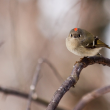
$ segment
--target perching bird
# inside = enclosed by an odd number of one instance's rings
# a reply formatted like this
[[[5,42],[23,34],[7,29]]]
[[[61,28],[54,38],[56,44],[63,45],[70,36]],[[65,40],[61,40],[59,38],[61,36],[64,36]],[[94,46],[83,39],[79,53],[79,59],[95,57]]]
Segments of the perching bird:
[[[66,39],[66,46],[69,51],[79,56],[93,56],[97,55],[102,48],[103,47],[105,47],[110,49],[110,47],[104,43],[96,36],[95,36],[87,31],[83,29],[77,28],[75,28],[71,30],[68,37]]]

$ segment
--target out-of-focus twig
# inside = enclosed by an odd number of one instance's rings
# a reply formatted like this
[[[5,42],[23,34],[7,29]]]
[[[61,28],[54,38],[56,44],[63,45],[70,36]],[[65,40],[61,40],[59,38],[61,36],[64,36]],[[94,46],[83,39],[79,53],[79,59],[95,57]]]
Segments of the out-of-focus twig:
[[[110,59],[98,56],[94,56],[92,57],[85,57],[80,60],[80,61],[75,64],[71,74],[67,79],[66,81],[65,79],[65,81],[55,93],[46,110],[55,110],[58,105],[59,102],[65,93],[72,87],[74,87],[74,86],[77,82],[78,81],[81,70],[89,65],[95,64],[96,63],[101,64],[105,66],[105,65],[110,67]]]
[[[110,86],[106,86],[106,87],[101,88],[94,91],[90,93],[89,93],[82,97],[82,98],[73,110],[82,110],[87,103],[96,98],[101,96],[106,93],[110,92]]]
[[[32,84],[30,87],[30,92],[28,100],[27,109],[25,110],[30,110],[31,105],[32,97],[35,92],[36,85],[39,77],[39,75],[43,61],[43,59],[39,59],[38,62],[35,73],[33,77]],[[37,96],[36,95],[36,97],[37,97]]]
[[[4,92],[2,93],[9,95],[7,94],[18,96],[22,98],[26,98],[26,100],[29,96],[29,94],[27,93],[16,90],[11,89],[2,87],[0,85],[0,92]],[[45,100],[38,97],[36,98],[32,97],[32,101],[33,101],[42,105],[46,107],[48,107],[46,106],[50,103],[49,102]],[[65,110],[63,108],[59,107],[58,106],[57,110]]]
[[[63,81],[64,81],[60,74],[59,74],[57,70],[53,65],[53,64],[46,59],[44,59],[44,62],[53,70],[54,74],[61,84]]]
[[[58,79],[60,83],[64,81],[63,80],[62,78],[55,67],[47,60],[42,58],[41,57],[38,61],[38,62],[35,73],[33,77],[32,84],[30,87],[30,91],[29,95],[28,102],[26,110],[30,110],[32,99],[33,95],[35,94],[36,99],[37,97],[37,93],[36,95],[35,90],[39,76],[42,65],[44,62],[48,65],[49,65],[49,66],[53,71],[55,75]]]

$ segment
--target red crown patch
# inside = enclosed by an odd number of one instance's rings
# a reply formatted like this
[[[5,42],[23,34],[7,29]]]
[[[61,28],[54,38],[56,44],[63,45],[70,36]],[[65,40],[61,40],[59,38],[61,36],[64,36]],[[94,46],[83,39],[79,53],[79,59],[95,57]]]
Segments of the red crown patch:
[[[78,29],[79,28],[74,28],[74,31],[77,31]]]

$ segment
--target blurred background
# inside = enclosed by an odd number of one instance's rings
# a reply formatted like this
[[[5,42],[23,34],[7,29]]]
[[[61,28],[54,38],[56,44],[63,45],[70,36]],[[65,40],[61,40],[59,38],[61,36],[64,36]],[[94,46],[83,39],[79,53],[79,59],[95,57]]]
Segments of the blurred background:
[[[10,88],[28,93],[30,92],[30,87],[39,58],[44,58],[51,62],[57,70],[64,80],[69,76],[76,61],[80,60],[80,57],[73,54],[68,51],[65,45],[65,40],[69,33],[70,29],[77,27],[82,28],[96,35],[106,43],[110,46],[110,0],[0,0],[0,86]],[[93,90],[110,84],[110,73],[109,75],[110,67],[104,67],[101,65],[96,64],[86,67],[81,73],[80,78],[78,82],[75,87],[76,88],[71,88],[71,92],[67,92],[62,99],[59,104],[59,106],[64,108],[67,110],[71,110],[78,102],[82,96]],[[55,92],[61,84],[55,76],[51,68],[44,63],[39,76],[38,83],[36,87],[36,92],[39,97],[49,102]],[[16,96],[9,95],[3,94],[5,93],[0,93],[0,110],[26,110],[27,104],[27,100]],[[96,99],[89,103],[83,110],[110,110],[110,94],[107,94],[102,97]],[[31,110],[45,110],[46,107],[41,104],[33,102],[31,106]],[[105,49],[100,52],[105,57],[110,58],[110,49]]]

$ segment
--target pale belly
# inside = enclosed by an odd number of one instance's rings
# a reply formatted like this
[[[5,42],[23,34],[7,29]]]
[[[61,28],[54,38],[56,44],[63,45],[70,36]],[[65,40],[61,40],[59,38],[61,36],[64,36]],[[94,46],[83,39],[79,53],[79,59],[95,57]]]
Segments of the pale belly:
[[[79,47],[76,49],[70,49],[72,50],[67,49],[76,55],[81,56],[94,56],[98,54],[101,48],[89,49],[91,48],[87,49],[89,48]]]
[[[68,50],[76,55],[81,56],[94,56],[99,53],[99,52],[101,48],[96,48],[92,49],[90,48],[86,48],[80,45],[79,47],[79,43],[77,39],[70,39],[66,38],[66,46]]]

